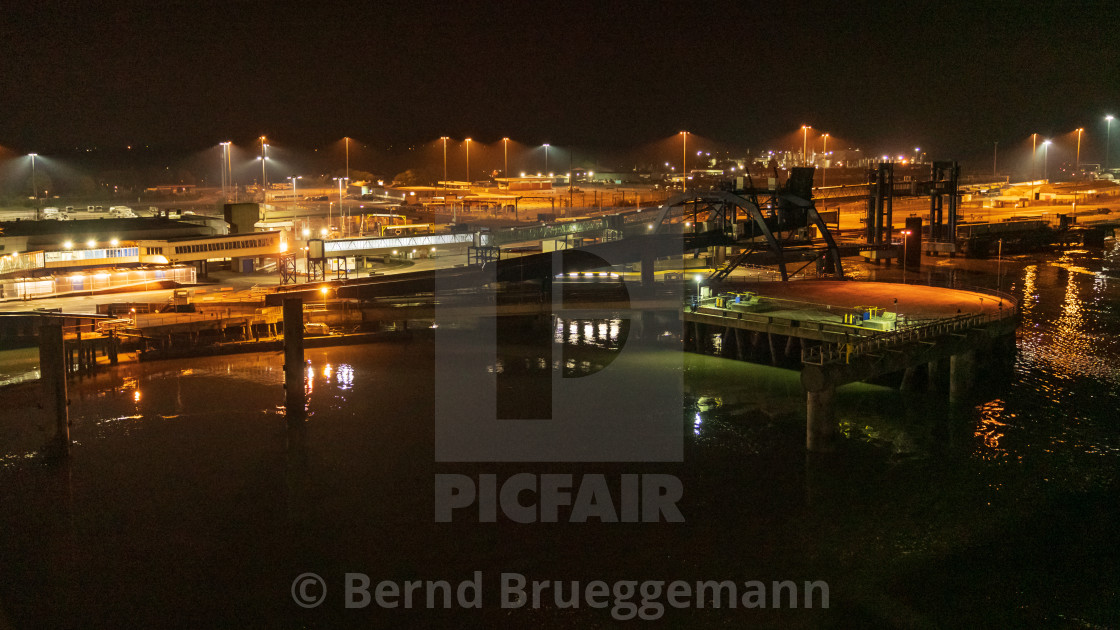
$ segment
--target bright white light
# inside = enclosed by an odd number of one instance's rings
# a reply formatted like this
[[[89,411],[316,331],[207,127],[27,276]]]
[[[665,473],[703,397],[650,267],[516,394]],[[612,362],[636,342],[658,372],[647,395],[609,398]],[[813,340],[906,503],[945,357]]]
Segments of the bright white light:
[[[93,240],[91,239],[86,242],[87,249],[88,248],[92,249],[92,248],[96,247],[97,243]]]
[[[117,247],[119,244],[119,240],[115,238],[110,241],[110,243],[112,247]]]
[[[70,249],[74,246],[72,241],[67,241],[63,243],[63,247],[66,249]]]

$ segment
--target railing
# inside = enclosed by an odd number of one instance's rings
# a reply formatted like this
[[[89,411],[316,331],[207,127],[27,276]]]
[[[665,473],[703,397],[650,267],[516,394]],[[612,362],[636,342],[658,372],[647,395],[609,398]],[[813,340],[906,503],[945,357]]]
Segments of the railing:
[[[851,357],[877,353],[893,349],[902,344],[920,342],[999,321],[1015,315],[1015,306],[1006,312],[959,315],[948,319],[935,320],[928,323],[907,326],[856,341],[841,343],[827,343],[802,349],[802,363],[817,365],[850,361]]]

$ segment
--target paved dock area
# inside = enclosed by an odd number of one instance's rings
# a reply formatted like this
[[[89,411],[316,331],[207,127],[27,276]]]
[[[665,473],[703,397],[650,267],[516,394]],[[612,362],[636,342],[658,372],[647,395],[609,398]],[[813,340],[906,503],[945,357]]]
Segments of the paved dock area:
[[[779,299],[806,303],[806,308],[814,310],[821,305],[850,308],[872,306],[913,318],[951,317],[957,314],[999,314],[1002,300],[994,295],[981,292],[924,285],[853,281],[803,280],[802,281],[778,282],[734,283],[735,289],[752,291],[762,296]],[[1002,310],[1012,307],[1005,298],[1002,304]]]

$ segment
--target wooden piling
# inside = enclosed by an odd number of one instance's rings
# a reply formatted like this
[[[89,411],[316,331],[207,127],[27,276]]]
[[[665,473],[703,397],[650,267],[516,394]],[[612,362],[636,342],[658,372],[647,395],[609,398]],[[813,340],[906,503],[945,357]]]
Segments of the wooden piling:
[[[53,417],[55,432],[47,447],[52,453],[62,457],[68,456],[70,444],[67,392],[66,359],[62,322],[58,319],[43,317],[40,322],[39,339],[40,366],[42,393],[42,405],[49,417]]]
[[[287,418],[291,420],[302,420],[305,415],[305,383],[306,373],[304,355],[303,330],[303,307],[301,298],[285,298],[283,307],[285,363],[284,362]]]

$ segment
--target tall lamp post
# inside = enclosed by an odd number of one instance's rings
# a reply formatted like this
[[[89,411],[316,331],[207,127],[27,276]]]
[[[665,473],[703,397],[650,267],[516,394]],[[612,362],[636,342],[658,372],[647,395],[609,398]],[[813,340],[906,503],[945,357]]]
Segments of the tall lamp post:
[[[1111,125],[1114,118],[1111,114],[1105,117],[1106,123],[1106,144],[1105,167],[1106,171],[1110,169],[1110,137]]]
[[[339,197],[340,219],[343,223],[344,233],[348,233],[348,226],[343,218],[344,217],[343,210],[343,188],[344,182],[348,181],[349,177],[332,178],[338,182],[339,190]]]
[[[231,191],[236,201],[236,192],[233,186],[233,142],[227,141],[222,142],[225,147],[225,159],[222,167],[225,171],[225,184],[230,187],[226,193],[226,202]]]
[[[1031,169],[1031,175],[1032,183],[1036,178],[1037,147],[1037,133],[1031,133],[1032,141],[1032,146]]]
[[[31,175],[32,191],[37,203],[36,212],[36,219],[40,219],[40,211],[41,203],[39,199],[36,182],[35,171],[35,165],[37,153],[30,153],[29,156],[31,160]]]
[[[1084,128],[1077,128],[1077,146],[1076,153],[1075,170],[1075,174],[1079,173],[1080,167],[1080,153],[1081,139]]]
[[[903,236],[904,254],[902,262],[903,278],[903,284],[905,284],[908,264],[907,251],[909,236],[911,232],[910,230],[903,230],[900,232]]]
[[[681,131],[680,134],[682,137],[682,191],[686,190],[687,184],[687,137],[689,133],[688,131]]]
[[[547,173],[548,171],[548,155],[550,144],[548,143],[543,143],[544,153],[544,172]]]
[[[503,151],[504,159],[503,172],[503,176],[507,178],[509,177],[508,164],[508,146],[509,138],[504,136],[502,140],[503,144]]]
[[[293,205],[298,201],[297,192],[297,184],[296,180],[303,178],[300,176],[291,176],[287,177],[291,182],[292,187],[292,191]]]
[[[468,191],[470,187],[470,170],[469,149],[471,141],[471,138],[465,138],[466,156],[466,180],[468,184]]]
[[[440,136],[443,143],[443,181],[446,182],[447,180],[447,146],[448,136]]]
[[[266,176],[265,163],[267,157],[267,151],[266,137],[262,135],[260,138],[261,144],[261,153],[262,173],[261,184],[262,196],[267,186]]]
[[[828,132],[822,135],[822,153],[823,157],[822,166],[822,186],[825,185],[827,173],[827,143],[829,136]]]
[[[221,182],[223,201],[225,201],[227,197],[226,161],[226,153],[227,151],[226,142],[220,142],[221,150]]]
[[[803,136],[803,157],[802,164],[803,166],[808,164],[807,143],[807,132],[812,126],[804,125],[802,126]]]

